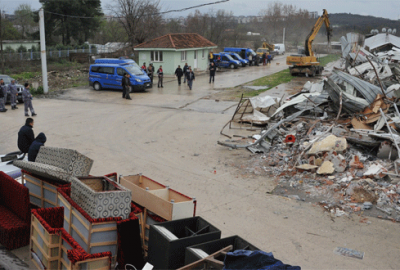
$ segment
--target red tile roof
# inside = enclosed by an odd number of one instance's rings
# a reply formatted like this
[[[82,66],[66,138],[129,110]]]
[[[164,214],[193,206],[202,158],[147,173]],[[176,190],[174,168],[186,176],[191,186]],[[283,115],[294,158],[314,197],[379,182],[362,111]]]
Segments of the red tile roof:
[[[217,45],[198,34],[194,33],[177,33],[173,34],[168,34],[140,44],[134,47],[135,49],[146,48],[164,48],[183,49],[189,48],[212,47],[216,47]]]

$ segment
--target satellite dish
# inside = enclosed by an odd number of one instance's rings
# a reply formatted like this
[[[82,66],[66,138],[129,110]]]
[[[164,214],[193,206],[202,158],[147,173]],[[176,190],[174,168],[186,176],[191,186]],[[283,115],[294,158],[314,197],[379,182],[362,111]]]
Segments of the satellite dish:
[[[382,33],[386,33],[386,28],[382,28]]]

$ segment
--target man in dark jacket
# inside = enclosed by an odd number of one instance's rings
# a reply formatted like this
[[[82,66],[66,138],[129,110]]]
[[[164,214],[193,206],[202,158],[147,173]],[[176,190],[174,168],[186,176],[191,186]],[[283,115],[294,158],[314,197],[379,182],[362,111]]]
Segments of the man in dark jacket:
[[[5,107],[6,98],[7,96],[6,91],[6,87],[3,79],[0,79],[0,112],[5,112],[8,110]]]
[[[182,83],[186,83],[187,72],[189,68],[188,64],[186,62],[183,69],[184,78],[184,82]]]
[[[130,79],[130,75],[126,73],[124,73],[124,78],[123,76],[122,81],[123,93],[122,98],[125,98],[131,100],[130,95],[130,91],[131,83],[129,77]]]
[[[177,66],[179,67],[175,70],[175,74],[178,79],[178,85],[181,85],[181,78],[183,75],[183,71],[180,67],[180,65]]]
[[[27,118],[26,121],[25,125],[19,130],[18,135],[18,147],[21,152],[25,154],[29,152],[29,148],[34,140],[35,139],[33,129],[34,120],[31,118]]]
[[[150,63],[147,69],[147,73],[149,78],[150,78],[151,82],[151,87],[153,86],[153,82],[154,68],[152,63]]]
[[[215,76],[216,68],[213,62],[212,62],[209,69],[210,73],[210,78],[209,83],[211,83],[211,79],[214,84],[214,81]]]
[[[45,134],[41,132],[36,138],[31,145],[28,152],[28,161],[30,161],[35,162],[36,158],[41,146],[44,146],[45,141],[46,143],[46,138]]]
[[[158,70],[157,69],[158,79],[158,88],[160,88],[160,84],[162,89],[163,87],[163,71],[162,66],[161,64]]]
[[[187,73],[187,77],[188,85],[190,89],[191,91],[192,89],[193,81],[195,80],[195,76],[190,66],[189,69]]]

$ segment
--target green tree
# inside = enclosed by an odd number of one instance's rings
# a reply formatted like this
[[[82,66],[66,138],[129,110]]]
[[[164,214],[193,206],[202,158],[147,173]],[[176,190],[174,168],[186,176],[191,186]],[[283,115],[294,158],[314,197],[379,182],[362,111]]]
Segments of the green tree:
[[[17,29],[12,25],[12,23],[3,17],[2,20],[1,28],[2,38],[4,40],[16,40],[21,39],[21,36]]]
[[[33,13],[30,5],[26,4],[20,4],[17,8],[14,13],[15,17],[15,23],[19,25],[22,38],[26,38],[31,31],[34,26],[37,25],[34,21],[33,17]]]
[[[73,40],[77,43],[81,44],[86,41],[95,34],[100,24],[101,16],[103,16],[100,0],[48,0],[43,3],[45,21],[46,43],[51,44],[55,43],[53,37],[61,36],[63,45],[71,44]]]

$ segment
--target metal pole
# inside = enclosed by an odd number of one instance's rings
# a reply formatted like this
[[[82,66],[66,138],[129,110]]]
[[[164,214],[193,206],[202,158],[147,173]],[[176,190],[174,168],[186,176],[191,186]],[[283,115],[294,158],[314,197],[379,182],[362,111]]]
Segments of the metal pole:
[[[3,29],[2,20],[2,10],[0,10],[0,43],[1,49],[0,47],[1,53],[1,66],[3,75],[5,73],[4,66],[4,62],[3,45],[3,34],[2,27]]]
[[[39,17],[40,37],[41,57],[42,70],[43,90],[46,95],[48,92],[48,87],[47,68],[46,53],[45,40],[45,36],[44,17],[44,12],[42,8],[39,11]]]
[[[285,28],[283,28],[283,44],[285,44]]]

